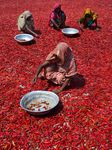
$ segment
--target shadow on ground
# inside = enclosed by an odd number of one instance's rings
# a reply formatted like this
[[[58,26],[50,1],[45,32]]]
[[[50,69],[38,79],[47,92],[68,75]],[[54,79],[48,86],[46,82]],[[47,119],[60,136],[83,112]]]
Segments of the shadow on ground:
[[[75,34],[71,36],[63,34],[67,37],[72,38],[77,38],[81,36],[80,34]]]
[[[88,28],[91,30],[96,30],[96,26],[92,25]],[[97,26],[100,30],[101,30],[101,27]]]
[[[33,31],[39,35],[41,35],[41,31],[39,30],[35,30]]]
[[[32,45],[36,43],[36,42],[33,38],[33,40],[26,43],[17,43],[20,45]]]

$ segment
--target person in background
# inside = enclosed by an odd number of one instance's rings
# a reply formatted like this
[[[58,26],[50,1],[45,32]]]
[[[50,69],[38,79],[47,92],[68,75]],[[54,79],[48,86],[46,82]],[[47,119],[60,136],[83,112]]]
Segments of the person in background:
[[[85,28],[89,29],[92,24],[95,23],[96,25],[96,30],[99,31],[100,30],[97,25],[97,22],[98,14],[93,12],[93,11],[90,10],[92,9],[87,8],[81,17],[78,22],[79,25],[81,30],[83,31],[83,27],[81,25],[82,23],[84,25],[84,29]]]
[[[61,5],[57,3],[56,3],[53,10],[52,10],[50,14],[49,21],[48,25],[54,28],[55,29],[60,30],[60,28],[64,28],[65,26],[66,15],[65,14],[61,9]]]
[[[35,75],[32,82],[35,84],[37,80],[37,77],[41,78],[42,77],[56,84],[56,85],[60,85],[60,89],[54,89],[53,92],[55,92],[57,94],[63,91],[68,84],[69,86],[72,79],[72,77],[76,74],[77,68],[76,64],[76,60],[73,54],[71,49],[66,43],[62,42],[63,43],[59,43],[53,51],[49,54],[44,62],[39,66]],[[41,72],[42,69],[44,69],[44,72]]]
[[[20,29],[21,33],[28,33],[33,35],[37,37],[39,37],[38,34],[37,35],[34,31],[34,20],[32,14],[28,11],[23,12],[21,15],[20,14],[17,21],[18,29],[19,31]]]

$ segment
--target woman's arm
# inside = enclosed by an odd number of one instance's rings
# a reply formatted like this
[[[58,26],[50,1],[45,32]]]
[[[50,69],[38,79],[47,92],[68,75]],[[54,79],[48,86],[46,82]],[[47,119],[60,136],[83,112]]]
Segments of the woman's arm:
[[[64,89],[68,84],[70,80],[70,78],[66,78],[66,79],[62,86],[60,87],[60,91],[63,91]]]
[[[64,89],[68,84],[70,80],[70,78],[66,78],[65,82],[63,84],[60,88],[61,89],[54,89],[53,92],[57,94],[63,91]]]
[[[60,30],[60,27],[58,26],[53,18],[51,18],[51,21],[53,24],[57,29],[58,30]]]
[[[50,63],[47,61],[45,61],[45,62],[41,64],[38,68],[34,77],[32,81],[33,84],[35,84],[37,80],[37,78],[39,74],[44,67]]]
[[[79,19],[78,23],[81,30],[82,32],[83,30],[83,29],[81,25],[81,21]]]
[[[100,29],[97,25],[97,19],[94,20],[94,21],[96,25],[96,30],[99,31],[100,31]]]
[[[28,25],[25,25],[26,30],[32,34],[37,37],[39,37],[36,33],[29,29]]]

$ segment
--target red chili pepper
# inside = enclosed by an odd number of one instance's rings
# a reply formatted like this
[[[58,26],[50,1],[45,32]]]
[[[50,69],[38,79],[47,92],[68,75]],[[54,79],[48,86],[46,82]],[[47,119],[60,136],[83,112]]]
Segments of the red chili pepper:
[[[38,108],[38,111],[40,111],[40,108]]]
[[[46,111],[47,107],[46,106],[43,107]]]
[[[91,30],[84,29],[84,32],[79,32],[81,36],[77,35],[72,38],[65,36],[60,32],[46,26],[44,11],[39,13],[39,9],[33,9],[33,5],[30,5],[30,0],[28,3],[33,11],[34,14],[39,14],[38,21],[35,21],[35,26],[38,26],[39,31],[43,31],[39,39],[34,38],[31,44],[21,45],[11,38],[15,35],[16,26],[14,21],[10,21],[10,17],[6,14],[10,14],[15,19],[17,16],[17,12],[13,13],[18,5],[17,1],[13,4],[14,0],[9,3],[5,3],[4,0],[1,3],[2,20],[1,25],[0,51],[1,49],[0,58],[0,92],[1,90],[0,99],[0,122],[1,124],[0,129],[1,133],[0,138],[0,148],[8,150],[11,149],[37,149],[41,150],[45,149],[55,149],[62,150],[71,149],[75,150],[82,149],[111,149],[111,117],[110,115],[112,110],[111,101],[111,88],[112,90],[111,81],[111,40],[112,42],[111,33],[111,18],[111,9],[110,0],[105,1],[103,0],[101,4],[101,9],[94,0],[90,1],[93,7],[100,12],[98,20],[98,25],[102,25],[101,31]],[[41,63],[45,61],[47,56],[61,41],[65,41],[72,48],[72,52],[77,61],[78,71],[74,76],[71,84],[58,95],[60,101],[59,105],[46,115],[40,116],[35,116],[29,115],[26,111],[21,108],[20,103],[21,98],[27,93],[32,91],[45,90],[53,91],[54,87],[60,88],[60,86],[55,85],[44,80],[37,78],[37,82],[34,86],[32,83],[32,79],[38,67]],[[69,26],[73,26],[73,17],[77,16],[82,13],[82,4],[75,8],[75,14],[72,15],[74,8],[64,7],[64,12],[67,12],[69,17],[67,20]],[[44,7],[45,1],[41,6],[42,1],[36,0],[35,5]],[[78,1],[71,1],[70,5],[76,6]],[[48,103],[45,99],[44,103],[49,110]],[[102,7],[106,6],[107,11],[102,11]],[[23,10],[25,6],[24,2],[21,6],[21,10]],[[64,1],[64,5],[68,4],[69,0]],[[35,107],[38,105],[32,105],[31,109]],[[50,12],[51,7],[48,7],[48,12]],[[86,0],[82,0],[84,4]],[[51,1],[47,1],[48,5]],[[40,25],[40,21],[44,21]],[[78,28],[77,24],[75,28]],[[94,28],[94,24],[93,26],[90,28]]]

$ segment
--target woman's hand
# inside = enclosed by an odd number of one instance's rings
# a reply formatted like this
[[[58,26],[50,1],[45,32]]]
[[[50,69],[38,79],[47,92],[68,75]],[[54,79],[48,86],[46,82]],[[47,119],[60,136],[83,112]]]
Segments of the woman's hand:
[[[53,92],[57,94],[61,92],[63,92],[59,89],[54,89]]]
[[[37,80],[37,78],[42,69],[49,64],[49,62],[45,60],[38,68],[34,77],[32,81],[33,84],[35,84]]]
[[[34,36],[39,38],[38,34],[37,34],[33,31],[30,29],[29,28],[27,24],[25,27],[28,32],[34,35]]]
[[[60,30],[60,28],[57,24],[53,18],[51,18],[51,22],[53,23],[53,27],[54,25],[59,32]]]
[[[70,80],[70,78],[66,78],[66,79],[63,84],[60,88],[61,89],[54,89],[53,92],[57,94],[63,91],[63,90],[68,84]]]
[[[33,84],[36,84],[37,78],[36,76],[35,76],[32,81]]]
[[[39,38],[39,37],[35,32],[35,37]]]
[[[58,26],[57,25],[57,30],[60,31],[60,27]]]

